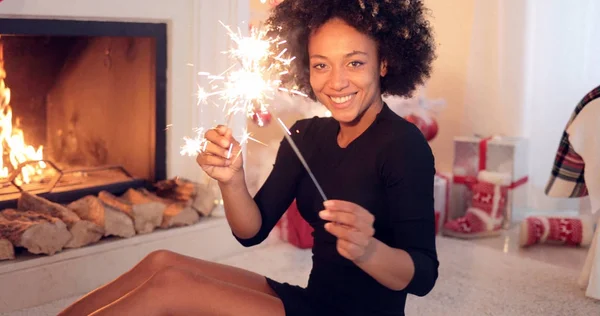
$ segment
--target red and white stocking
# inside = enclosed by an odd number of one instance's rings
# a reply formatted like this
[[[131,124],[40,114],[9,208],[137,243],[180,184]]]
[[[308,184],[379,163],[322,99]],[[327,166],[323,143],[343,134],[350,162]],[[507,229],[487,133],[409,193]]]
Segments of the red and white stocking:
[[[540,243],[550,243],[574,246],[589,246],[593,237],[594,224],[591,219],[572,217],[548,216],[530,216],[521,223],[520,232],[520,246],[525,247]]]
[[[443,230],[443,234],[449,236],[463,238],[473,238],[494,236],[499,235],[504,218],[504,211],[506,207],[508,188],[510,181],[509,175],[501,173],[485,171],[480,171],[477,178],[478,181],[472,187],[472,201],[471,205],[467,210],[465,216],[450,221],[445,224]]]

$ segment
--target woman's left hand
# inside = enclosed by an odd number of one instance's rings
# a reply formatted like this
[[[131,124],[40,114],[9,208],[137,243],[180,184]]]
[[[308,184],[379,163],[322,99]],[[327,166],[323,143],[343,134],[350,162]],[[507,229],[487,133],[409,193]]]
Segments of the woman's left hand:
[[[318,214],[323,219],[330,222],[325,224],[325,228],[328,232],[337,237],[337,251],[344,257],[354,262],[358,262],[366,260],[371,252],[374,230],[373,226],[374,220],[374,216],[368,211],[359,205],[351,202],[336,200],[329,200],[324,203],[325,209]]]

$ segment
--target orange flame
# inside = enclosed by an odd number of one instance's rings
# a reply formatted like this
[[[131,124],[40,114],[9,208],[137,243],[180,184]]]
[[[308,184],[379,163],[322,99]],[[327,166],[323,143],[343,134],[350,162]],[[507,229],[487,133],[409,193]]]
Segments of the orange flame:
[[[23,130],[18,125],[18,117],[16,126],[13,126],[13,120],[12,109],[10,105],[10,89],[5,85],[4,78],[6,78],[6,72],[4,68],[3,49],[2,43],[0,41],[0,152],[3,154],[0,158],[0,179],[5,178],[22,163],[33,160],[39,160],[43,159],[43,146],[39,146],[36,150],[33,146],[26,144]],[[21,170],[21,174],[16,178],[17,184],[30,183],[36,175],[42,175],[43,170],[47,165],[43,162],[26,165]]]

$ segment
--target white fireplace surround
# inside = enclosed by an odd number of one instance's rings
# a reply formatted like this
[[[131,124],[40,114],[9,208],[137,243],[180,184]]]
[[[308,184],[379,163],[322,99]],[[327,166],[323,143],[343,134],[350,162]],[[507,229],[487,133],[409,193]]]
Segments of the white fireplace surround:
[[[195,95],[198,84],[198,71],[205,71],[218,74],[227,68],[230,62],[223,53],[232,44],[220,22],[246,32],[250,14],[250,0],[177,0],[173,1],[145,0],[104,0],[100,1],[84,0],[5,0],[0,3],[0,24],[2,18],[58,19],[133,22],[167,22],[167,124],[171,124],[167,131],[167,177],[181,176],[202,182],[204,178],[193,157],[181,156],[179,152],[185,136],[193,136],[193,129],[200,126],[209,127],[224,121],[223,113],[215,107],[198,108]],[[218,217],[202,221],[193,226],[163,231],[67,251],[55,255],[26,261],[0,262],[0,314],[49,302],[53,300],[80,294],[109,281],[119,274],[124,272],[149,252],[156,249],[168,249],[210,260],[243,250],[232,237],[223,217]],[[238,135],[245,127],[245,117],[233,118],[234,135]]]

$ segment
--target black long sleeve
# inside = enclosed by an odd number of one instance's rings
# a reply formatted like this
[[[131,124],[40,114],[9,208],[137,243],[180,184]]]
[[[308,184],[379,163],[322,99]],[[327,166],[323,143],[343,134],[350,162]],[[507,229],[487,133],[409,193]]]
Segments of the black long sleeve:
[[[433,193],[435,172],[434,159],[431,149],[416,128],[407,128],[407,132],[393,140],[382,153],[382,176],[384,180],[390,215],[391,229],[393,233],[393,239],[390,246],[405,250],[411,257],[415,266],[415,274],[406,289],[407,292],[418,296],[423,296],[430,292],[437,280],[439,263],[437,259],[435,241],[435,229]]]

